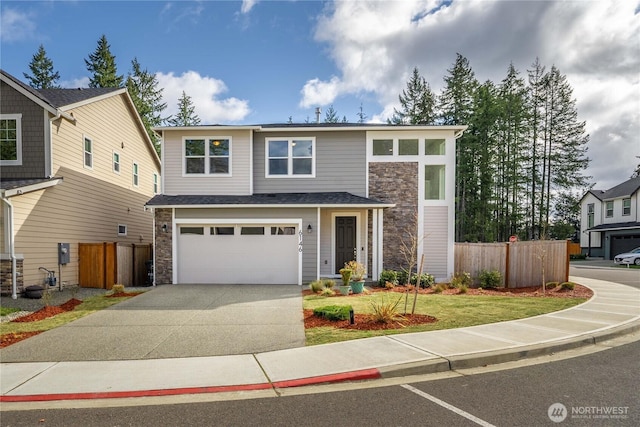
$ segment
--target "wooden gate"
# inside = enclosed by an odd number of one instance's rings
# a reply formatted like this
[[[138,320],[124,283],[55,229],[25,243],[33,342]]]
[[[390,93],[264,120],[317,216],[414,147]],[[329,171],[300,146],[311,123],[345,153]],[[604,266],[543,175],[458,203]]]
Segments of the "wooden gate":
[[[144,286],[147,282],[147,271],[146,262],[152,258],[152,248],[150,244],[142,245],[106,242],[104,243],[79,243],[79,283],[81,287],[111,289],[114,284],[122,284],[127,287],[134,286]]]

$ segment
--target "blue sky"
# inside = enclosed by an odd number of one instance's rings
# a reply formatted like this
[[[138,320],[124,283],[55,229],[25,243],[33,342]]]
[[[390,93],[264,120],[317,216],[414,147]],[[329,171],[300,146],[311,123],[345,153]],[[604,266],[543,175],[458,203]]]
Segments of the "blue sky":
[[[606,189],[628,178],[640,158],[640,102],[640,3],[636,0],[590,1],[505,1],[501,0],[313,1],[9,1],[0,2],[0,67],[21,79],[39,45],[43,44],[65,87],[87,86],[89,76],[84,61],[95,49],[100,35],[105,34],[116,59],[119,73],[127,75],[134,57],[159,79],[168,107],[164,114],[174,113],[182,89],[191,97],[203,124],[246,124],[265,123],[313,120],[316,105],[324,111],[332,104],[339,116],[355,122],[360,105],[370,121],[384,121],[398,105],[398,96],[416,65],[437,94],[443,86],[443,79],[458,52],[467,57],[479,81],[501,82],[511,61],[524,78],[537,56],[548,69],[555,64],[573,86],[580,120],[585,120],[590,138],[589,157],[593,160],[589,169],[597,188]]]

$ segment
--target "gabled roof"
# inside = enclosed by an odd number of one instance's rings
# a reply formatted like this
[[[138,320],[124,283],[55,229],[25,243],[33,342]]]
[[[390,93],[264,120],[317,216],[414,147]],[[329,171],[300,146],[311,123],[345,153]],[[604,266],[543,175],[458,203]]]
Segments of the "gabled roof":
[[[610,200],[627,197],[630,197],[634,194],[640,190],[640,176],[632,178],[622,183],[615,186],[608,190],[590,190],[584,195],[591,194],[601,201],[605,201]]]
[[[285,207],[303,206],[308,207],[325,206],[341,206],[382,208],[395,206],[396,205],[373,199],[354,195],[347,192],[317,192],[315,193],[270,193],[239,196],[229,195],[156,195],[145,205],[153,207],[204,207],[208,206],[215,207],[264,207],[268,206]]]
[[[123,92],[125,88],[76,88],[74,89],[39,89],[38,92],[54,106],[61,109],[67,109],[73,105],[80,104],[86,101],[94,101],[94,98],[99,98],[111,94],[116,95],[112,92]]]
[[[0,194],[4,197],[8,197],[17,196],[31,192],[40,190],[54,186],[62,182],[63,178],[61,177],[55,177],[51,178],[42,178],[20,179],[0,179]]]

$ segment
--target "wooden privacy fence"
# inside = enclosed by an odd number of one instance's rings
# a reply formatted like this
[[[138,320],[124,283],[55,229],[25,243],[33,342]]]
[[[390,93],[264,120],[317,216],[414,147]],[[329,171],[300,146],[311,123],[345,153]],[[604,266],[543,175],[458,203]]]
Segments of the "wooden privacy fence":
[[[109,242],[102,243],[79,243],[79,283],[81,287],[111,289],[114,284],[122,284],[127,287],[134,286],[144,286],[147,281],[147,269],[146,262],[152,259],[152,244],[140,245]]]
[[[474,279],[474,283],[479,283],[477,278],[482,270],[498,270],[502,274],[504,286],[512,288],[534,286],[542,286],[544,270],[544,282],[564,282],[568,280],[569,270],[569,249],[567,241],[541,241],[535,241],[504,243],[455,243],[455,272],[469,272]]]

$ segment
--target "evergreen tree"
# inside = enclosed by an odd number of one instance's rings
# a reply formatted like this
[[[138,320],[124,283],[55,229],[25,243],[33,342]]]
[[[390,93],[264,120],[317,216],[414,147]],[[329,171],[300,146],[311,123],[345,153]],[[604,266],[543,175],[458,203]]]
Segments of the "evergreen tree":
[[[453,67],[447,70],[448,74],[444,77],[445,85],[439,99],[440,122],[445,125],[468,125],[474,108],[474,95],[478,85],[475,75],[467,59],[458,53]],[[456,149],[456,241],[464,241],[475,236],[466,236],[471,218],[466,211],[469,195],[473,190],[472,182],[475,178],[473,172],[473,165],[474,139],[466,133],[457,140]]]
[[[162,88],[158,88],[158,82],[155,75],[148,72],[147,69],[142,69],[136,57],[132,59],[132,70],[129,74],[126,81],[126,86],[135,106],[150,137],[154,143],[157,152],[160,154],[160,150],[159,139],[152,130],[153,127],[161,125],[163,120],[160,113],[167,108],[167,104],[162,102]]]
[[[58,72],[54,70],[53,64],[52,60],[48,58],[43,45],[41,44],[36,54],[34,54],[30,63],[29,68],[32,74],[23,73],[24,77],[28,80],[30,86],[36,89],[57,89],[61,87],[56,84],[60,77]]]
[[[401,107],[400,111],[394,108],[394,115],[388,122],[392,124],[418,124],[427,125],[434,124],[436,118],[435,109],[435,97],[429,85],[424,78],[420,74],[418,68],[414,67],[410,80],[407,83],[407,87],[399,96],[399,100]]]
[[[538,193],[542,187],[541,184],[539,166],[539,142],[542,125],[542,111],[544,103],[545,72],[545,68],[540,62],[538,57],[532,65],[532,69],[528,70],[529,92],[528,98],[529,102],[528,106],[530,121],[530,134],[529,138],[530,142],[530,151],[529,155],[531,159],[529,169],[530,173],[529,182],[529,205],[528,214],[530,222],[528,233],[528,239],[537,239],[540,232],[537,219],[538,213],[537,209],[541,199]]]
[[[117,74],[117,69],[115,61],[115,57],[110,51],[110,46],[107,41],[106,36],[103,34],[99,40],[95,51],[89,55],[89,60],[85,59],[87,70],[93,74],[90,80],[89,87],[95,88],[116,87],[123,87],[123,76]]]
[[[337,123],[341,120],[338,117],[337,113],[332,104],[327,109],[325,113],[325,116],[324,123]]]
[[[359,123],[361,124],[365,122],[367,118],[367,115],[364,113],[362,104],[361,102],[357,115],[358,119],[357,123]]]
[[[175,115],[170,117],[167,121],[170,125],[175,126],[194,126],[200,124],[200,119],[195,113],[195,107],[192,102],[191,98],[183,91],[182,95],[178,101],[178,113]]]

